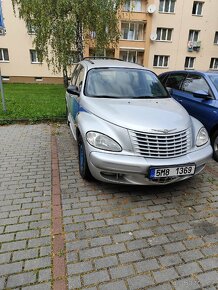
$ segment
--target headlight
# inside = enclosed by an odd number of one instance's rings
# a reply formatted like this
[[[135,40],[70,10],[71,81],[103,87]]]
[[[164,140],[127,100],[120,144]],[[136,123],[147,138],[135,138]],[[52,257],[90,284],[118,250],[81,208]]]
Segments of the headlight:
[[[122,151],[122,149],[120,145],[118,143],[108,136],[97,132],[93,132],[91,131],[86,134],[86,137],[89,144],[99,149],[110,151],[118,152]]]
[[[196,142],[196,146],[198,146],[198,147],[203,145],[207,143],[209,139],[209,137],[207,131],[203,126],[199,131],[197,135]]]

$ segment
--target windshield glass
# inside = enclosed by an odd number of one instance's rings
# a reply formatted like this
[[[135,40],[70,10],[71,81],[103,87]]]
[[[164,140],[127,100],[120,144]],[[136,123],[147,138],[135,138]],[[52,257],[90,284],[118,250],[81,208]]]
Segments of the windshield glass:
[[[156,75],[151,72],[142,69],[120,68],[97,68],[95,69],[91,69],[88,73],[85,86],[85,95],[92,97],[113,98],[158,98],[169,97],[168,93],[163,87]]]
[[[216,75],[209,75],[209,77],[214,85],[218,93],[218,74]]]

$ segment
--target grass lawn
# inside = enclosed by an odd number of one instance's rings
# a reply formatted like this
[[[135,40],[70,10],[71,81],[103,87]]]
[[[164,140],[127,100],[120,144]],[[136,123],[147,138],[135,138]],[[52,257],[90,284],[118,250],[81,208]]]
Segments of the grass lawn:
[[[61,119],[65,117],[65,89],[63,85],[41,84],[3,84],[7,112],[3,111],[2,103],[0,97],[0,124],[4,124],[11,123],[18,121],[27,121],[34,122],[46,120],[57,120]]]

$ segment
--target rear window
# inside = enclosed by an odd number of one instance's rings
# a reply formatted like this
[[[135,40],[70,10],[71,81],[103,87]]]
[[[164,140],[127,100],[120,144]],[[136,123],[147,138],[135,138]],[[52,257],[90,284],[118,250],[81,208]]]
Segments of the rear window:
[[[166,91],[156,76],[152,72],[140,69],[122,68],[97,68],[95,69],[91,69],[88,73],[85,86],[85,95],[92,97],[122,98],[155,98],[170,97]]]

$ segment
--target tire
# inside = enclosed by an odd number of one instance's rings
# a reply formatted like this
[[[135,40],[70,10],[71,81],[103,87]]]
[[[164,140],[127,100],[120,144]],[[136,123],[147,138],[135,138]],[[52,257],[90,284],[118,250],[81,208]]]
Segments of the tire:
[[[78,138],[78,146],[79,164],[79,172],[82,178],[86,180],[91,180],[92,178],[92,176],[88,166],[86,154],[84,143],[80,135]]]
[[[214,160],[218,161],[218,131],[214,131],[216,132],[212,135],[211,142],[211,143],[213,150],[213,156]]]

